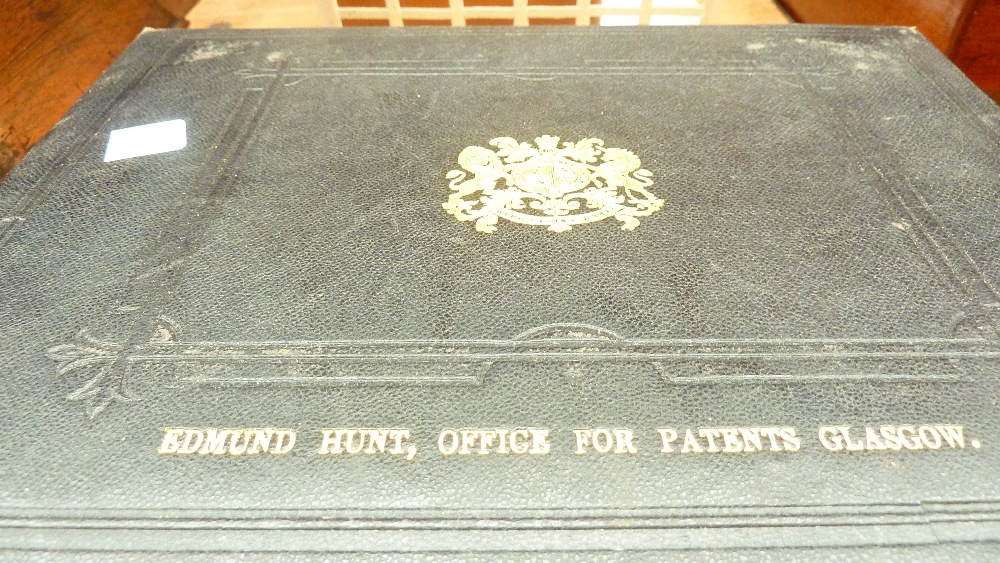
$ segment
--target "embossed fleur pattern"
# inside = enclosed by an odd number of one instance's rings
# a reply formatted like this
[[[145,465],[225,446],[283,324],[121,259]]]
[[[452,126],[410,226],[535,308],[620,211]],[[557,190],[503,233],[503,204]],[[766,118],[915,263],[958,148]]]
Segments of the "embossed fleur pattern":
[[[547,226],[549,231],[560,232],[571,230],[573,226],[602,220],[612,217],[622,222],[622,230],[634,230],[639,224],[638,217],[649,216],[663,207],[664,201],[646,189],[653,184],[651,172],[642,168],[639,158],[633,152],[619,148],[605,148],[602,139],[590,138],[559,144],[560,137],[544,135],[535,139],[535,146],[509,137],[494,138],[488,143],[497,150],[476,146],[466,147],[457,158],[463,170],[452,170],[446,175],[453,193],[443,205],[444,209],[461,221],[475,221],[476,230],[486,233],[495,232],[500,218],[520,224]]]
[[[53,346],[46,351],[46,356],[58,363],[57,376],[68,377],[72,375],[82,375],[85,381],[67,396],[67,400],[87,402],[87,415],[94,418],[115,402],[132,402],[139,399],[128,390],[128,377],[135,358],[120,344],[102,341],[92,337],[85,328],[79,332],[72,343]],[[176,341],[177,331],[172,320],[162,316],[157,319],[150,343]]]
[[[87,403],[87,414],[93,419],[113,403],[139,400],[129,391],[134,368],[171,366],[175,385],[267,386],[422,385],[482,385],[496,362],[559,363],[571,379],[579,376],[588,364],[643,363],[673,385],[696,385],[735,381],[963,381],[966,377],[961,370],[995,362],[1000,350],[985,350],[970,354],[967,340],[925,339],[916,341],[855,339],[767,340],[701,340],[633,339],[599,326],[577,323],[557,323],[538,326],[503,340],[488,339],[463,341],[435,340],[220,341],[180,342],[172,324],[160,317],[148,341],[125,346],[94,339],[84,331],[72,343],[51,347],[46,354],[58,363],[57,374],[64,377],[81,376],[85,380],[66,398]],[[797,374],[789,375],[785,370],[792,355],[800,362]]]
[[[57,375],[66,376],[73,374],[83,374],[86,381],[67,396],[70,401],[87,401],[87,414],[92,418],[98,415],[113,402],[128,402],[135,399],[124,390],[124,378],[114,378],[114,368],[123,348],[117,344],[102,342],[90,336],[84,329],[77,336],[73,343],[59,345],[49,348],[46,352],[47,357],[58,362]]]

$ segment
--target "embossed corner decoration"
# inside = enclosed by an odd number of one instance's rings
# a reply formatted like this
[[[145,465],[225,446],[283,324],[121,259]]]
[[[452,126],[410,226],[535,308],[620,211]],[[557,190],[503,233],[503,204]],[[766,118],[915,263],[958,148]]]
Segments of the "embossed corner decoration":
[[[492,139],[489,143],[495,150],[477,146],[466,147],[459,155],[458,161],[463,170],[452,170],[446,175],[453,193],[442,207],[461,221],[475,221],[475,229],[485,233],[495,232],[500,218],[516,223],[548,227],[551,232],[569,231],[573,226],[600,221],[612,217],[622,222],[622,230],[634,230],[639,224],[639,217],[649,216],[662,208],[665,202],[647,189],[653,184],[651,172],[641,168],[640,159],[631,151],[619,148],[605,148],[602,139],[586,138],[576,142],[560,142],[560,137],[545,135],[535,139],[535,145],[504,137]]]

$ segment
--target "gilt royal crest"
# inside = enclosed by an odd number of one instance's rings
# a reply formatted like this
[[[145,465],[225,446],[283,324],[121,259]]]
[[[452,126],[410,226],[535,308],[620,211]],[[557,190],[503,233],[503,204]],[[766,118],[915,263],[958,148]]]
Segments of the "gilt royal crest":
[[[506,136],[488,141],[496,150],[478,146],[467,147],[459,154],[458,161],[463,170],[452,170],[447,175],[453,193],[442,207],[461,221],[474,221],[477,231],[488,233],[496,231],[500,219],[522,224],[544,226],[555,232],[569,231],[573,226],[614,218],[622,222],[622,230],[634,230],[639,224],[639,217],[649,216],[663,207],[664,201],[646,189],[653,184],[651,172],[641,168],[640,158],[627,149],[605,148],[602,139],[586,138],[576,142],[560,142],[560,137],[545,135],[535,139],[535,146]]]

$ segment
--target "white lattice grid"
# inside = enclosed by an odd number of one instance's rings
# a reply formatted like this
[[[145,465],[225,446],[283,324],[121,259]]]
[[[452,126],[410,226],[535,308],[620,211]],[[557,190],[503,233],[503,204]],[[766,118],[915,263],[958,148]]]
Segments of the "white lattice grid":
[[[525,26],[550,20],[575,20],[576,25],[590,25],[596,21],[601,25],[695,25],[711,19],[711,14],[721,9],[723,0],[577,0],[573,5],[534,4],[529,0],[512,0],[512,5],[485,5],[465,6],[462,0],[448,0],[448,7],[414,7],[401,5],[400,0],[385,0],[385,6],[369,7],[340,6],[337,0],[319,0],[326,17],[336,27],[344,26],[344,20],[362,20],[387,21],[389,26],[400,27],[406,22],[414,20],[448,22],[453,26],[465,26],[469,20],[508,20],[515,26]]]

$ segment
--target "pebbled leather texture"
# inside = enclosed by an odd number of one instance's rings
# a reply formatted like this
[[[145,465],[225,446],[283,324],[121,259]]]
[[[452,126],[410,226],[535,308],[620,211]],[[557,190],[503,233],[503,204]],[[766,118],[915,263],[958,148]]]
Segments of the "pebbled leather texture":
[[[0,376],[7,399],[0,431],[0,549],[93,552],[392,552],[643,550],[699,549],[698,558],[724,548],[796,559],[851,545],[913,559],[988,555],[1000,535],[997,394],[1000,371],[1000,134],[998,109],[912,29],[789,26],[747,28],[148,31],[0,185]],[[444,211],[461,150],[507,136],[529,144],[545,134],[570,142],[593,137],[638,155],[664,205],[628,232],[615,217],[558,232],[502,219],[489,235]],[[158,456],[165,428],[294,428],[298,444],[284,456]],[[817,428],[961,424],[968,444],[962,449],[832,452],[822,446]],[[663,454],[656,429],[794,427],[802,445],[796,452]],[[442,429],[548,428],[552,451],[545,455],[441,455],[436,442]],[[323,428],[410,428],[416,457],[317,455]],[[105,163],[101,159],[112,130],[175,119],[185,119],[189,143],[181,150]],[[630,429],[638,452],[625,455],[576,454],[573,429]]]

